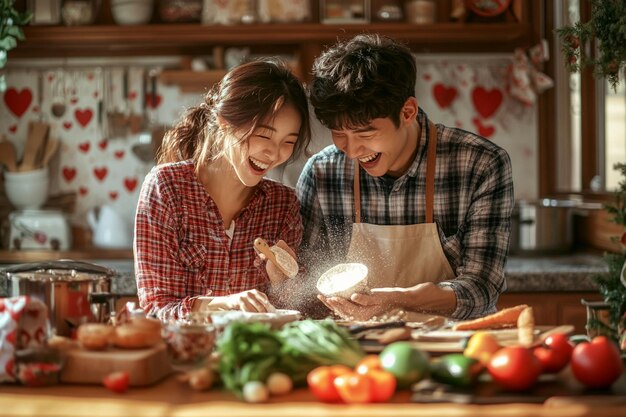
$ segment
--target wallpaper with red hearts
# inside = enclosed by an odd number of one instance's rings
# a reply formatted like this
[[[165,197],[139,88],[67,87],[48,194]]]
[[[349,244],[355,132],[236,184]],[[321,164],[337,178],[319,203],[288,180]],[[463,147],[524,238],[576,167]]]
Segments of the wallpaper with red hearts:
[[[144,115],[154,124],[171,124],[187,106],[198,101],[199,95],[181,96],[176,88],[158,84],[152,101],[152,93],[146,97],[144,110],[144,98],[147,88],[144,79],[144,68],[109,68],[95,67],[78,69],[60,68],[45,70],[11,70],[7,72],[8,87],[0,101],[0,133],[15,145],[19,158],[23,151],[29,121],[40,119],[49,123],[51,136],[61,139],[61,148],[50,165],[50,195],[71,191],[77,193],[76,209],[71,218],[71,223],[87,227],[86,212],[97,206],[109,205],[121,214],[128,223],[132,225],[137,200],[142,181],[154,163],[141,161],[132,151],[133,146],[139,142],[139,135],[131,133],[120,135],[110,128],[106,114],[117,112],[127,114]],[[129,81],[125,100],[123,84],[125,76]],[[51,111],[54,103],[56,111]],[[63,104],[61,112],[58,104]]]
[[[420,105],[434,121],[450,126],[455,126],[481,135],[506,149],[512,160],[515,194],[516,199],[533,199],[538,197],[537,120],[536,107],[529,107],[514,99],[507,92],[507,68],[511,61],[510,56],[495,57],[475,56],[421,56],[416,56],[418,72],[416,87],[416,96]]]

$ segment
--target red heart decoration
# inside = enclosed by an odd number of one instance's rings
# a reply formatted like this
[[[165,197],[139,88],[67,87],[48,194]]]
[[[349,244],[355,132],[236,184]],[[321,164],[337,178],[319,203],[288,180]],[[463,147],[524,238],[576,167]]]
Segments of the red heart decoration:
[[[9,343],[15,345],[17,338],[17,330],[13,330],[5,336],[5,340]]]
[[[72,125],[72,123],[70,122],[63,122],[63,125],[64,129],[68,130],[71,129]]]
[[[114,152],[114,156],[116,159],[120,159],[123,158],[124,154],[125,154],[124,150],[118,150]]]
[[[124,180],[124,185],[126,189],[130,192],[133,192],[136,187],[138,182],[136,178],[132,178],[126,177]]]
[[[17,125],[11,125],[9,128],[9,132],[14,133],[12,134],[16,133],[17,129]]]
[[[438,105],[442,109],[449,107],[456,97],[458,93],[457,89],[454,87],[448,87],[441,83],[438,83],[433,86],[433,95]]]
[[[116,200],[118,196],[118,192],[114,191],[110,191],[112,192],[109,192],[109,196],[111,200],[115,201]]]
[[[81,196],[85,196],[88,192],[88,189],[85,187],[79,187],[79,193]]]
[[[481,86],[473,88],[472,95],[472,100],[475,108],[480,115],[484,118],[488,118],[493,115],[502,103],[503,96],[501,91],[497,88],[487,90]]]
[[[91,81],[94,79],[94,74],[90,72],[91,73],[88,73],[87,78],[90,82]]]
[[[79,143],[78,147],[81,152],[86,153],[89,151],[90,147],[90,143],[89,142]]]
[[[475,118],[472,120],[478,131],[479,135],[485,137],[483,138],[488,138],[494,134],[495,132],[495,128],[496,127],[492,126],[483,125],[479,119]]]
[[[133,91],[129,92],[129,93],[128,97],[131,101],[136,99],[137,95],[137,92],[136,91]]]
[[[39,111],[39,107],[35,105],[34,107],[33,105],[32,112],[34,113],[38,113]]]
[[[108,173],[108,169],[105,167],[101,167],[99,168],[95,168],[94,167],[93,172],[95,176],[99,181],[103,181],[107,175]]]
[[[14,369],[14,361],[13,359],[9,359],[6,363],[5,366],[5,370],[6,374],[14,378],[15,378]]]
[[[146,94],[146,106],[155,109],[160,105],[162,99],[161,95],[156,94],[154,102],[152,98],[152,94]]]
[[[74,97],[70,99],[70,103],[73,105],[74,105],[79,101],[77,97]]]
[[[427,73],[428,74],[424,74],[422,78],[426,81],[430,81],[431,79],[431,75]]]
[[[27,111],[32,102],[32,94],[31,89],[25,88],[20,91],[14,88],[10,88],[5,91],[4,99],[5,103],[11,112],[19,118]]]
[[[107,148],[108,144],[108,140],[105,138],[98,143],[99,148],[104,151]]]
[[[55,77],[54,74],[49,74],[47,77],[48,82],[52,82],[53,81]]]
[[[87,109],[82,110],[80,109],[76,109],[74,113],[76,119],[81,126],[84,127],[91,121],[93,114],[92,110],[87,108]]]
[[[62,172],[63,178],[64,178],[66,182],[71,182],[75,177],[77,173],[77,170],[73,167],[63,167]]]

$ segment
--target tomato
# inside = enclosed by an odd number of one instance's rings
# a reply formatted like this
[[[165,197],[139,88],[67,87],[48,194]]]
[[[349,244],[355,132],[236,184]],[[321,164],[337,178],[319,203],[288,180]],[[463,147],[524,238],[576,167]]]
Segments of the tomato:
[[[395,342],[385,347],[380,354],[380,360],[383,369],[393,374],[396,378],[398,386],[402,388],[408,387],[424,378],[428,374],[429,366],[429,358],[427,354],[415,347],[409,342]]]
[[[372,379],[367,375],[360,374],[355,372],[351,372],[337,376],[334,380],[334,385],[342,400],[347,403],[368,403],[373,401],[372,392]]]
[[[497,340],[493,334],[485,331],[479,331],[472,335],[465,348],[463,354],[464,356],[478,360],[482,365],[486,366],[489,362],[491,356],[501,348],[501,347]]]
[[[365,375],[371,379],[371,398],[373,402],[386,402],[394,395],[397,384],[395,376],[389,372],[381,369],[370,369]]]
[[[562,333],[558,333],[548,337],[543,343],[543,345],[534,349],[533,353],[538,358],[541,363],[543,368],[543,372],[550,373],[556,373],[561,371],[569,362],[574,348],[574,344],[570,342],[568,336]]]
[[[345,374],[353,372],[349,367],[342,365],[335,365],[331,366],[321,366],[314,369],[307,374],[307,383],[310,390],[319,400],[326,402],[339,402],[341,398],[334,384],[335,377]]]
[[[128,388],[129,384],[129,373],[125,371],[119,371],[108,374],[104,377],[102,382],[105,387],[111,391],[117,393],[121,393],[125,392]]]
[[[531,350],[520,346],[509,346],[501,349],[492,356],[487,368],[489,373],[496,382],[504,388],[511,391],[521,391],[526,390],[534,385],[542,371],[542,366]]]
[[[605,336],[597,336],[590,342],[583,342],[579,344],[574,348],[571,359],[571,369],[576,379],[589,388],[606,388],[613,384],[620,376],[623,370],[623,363],[617,346]]]
[[[357,364],[355,368],[356,372],[361,374],[365,374],[374,369],[381,370],[382,367],[379,355],[370,354],[362,358]]]

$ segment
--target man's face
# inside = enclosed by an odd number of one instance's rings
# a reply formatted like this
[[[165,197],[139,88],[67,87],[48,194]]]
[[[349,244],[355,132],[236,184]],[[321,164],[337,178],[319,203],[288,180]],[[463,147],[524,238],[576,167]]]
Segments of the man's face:
[[[350,158],[358,160],[359,164],[371,175],[377,177],[387,174],[396,177],[403,175],[411,165],[417,145],[417,130],[414,122],[417,107],[410,106],[408,110],[406,105],[401,112],[400,126],[396,127],[391,118],[377,118],[370,121],[367,125],[352,129],[331,130],[332,138],[335,146]]]

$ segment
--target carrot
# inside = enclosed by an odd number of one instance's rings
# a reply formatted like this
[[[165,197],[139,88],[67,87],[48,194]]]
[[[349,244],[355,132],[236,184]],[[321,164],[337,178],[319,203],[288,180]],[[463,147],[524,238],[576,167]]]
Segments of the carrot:
[[[493,314],[482,317],[477,319],[459,322],[453,326],[453,330],[470,330],[489,329],[511,327],[515,327],[518,319],[523,310],[529,306],[527,305],[524,304],[503,309]]]

